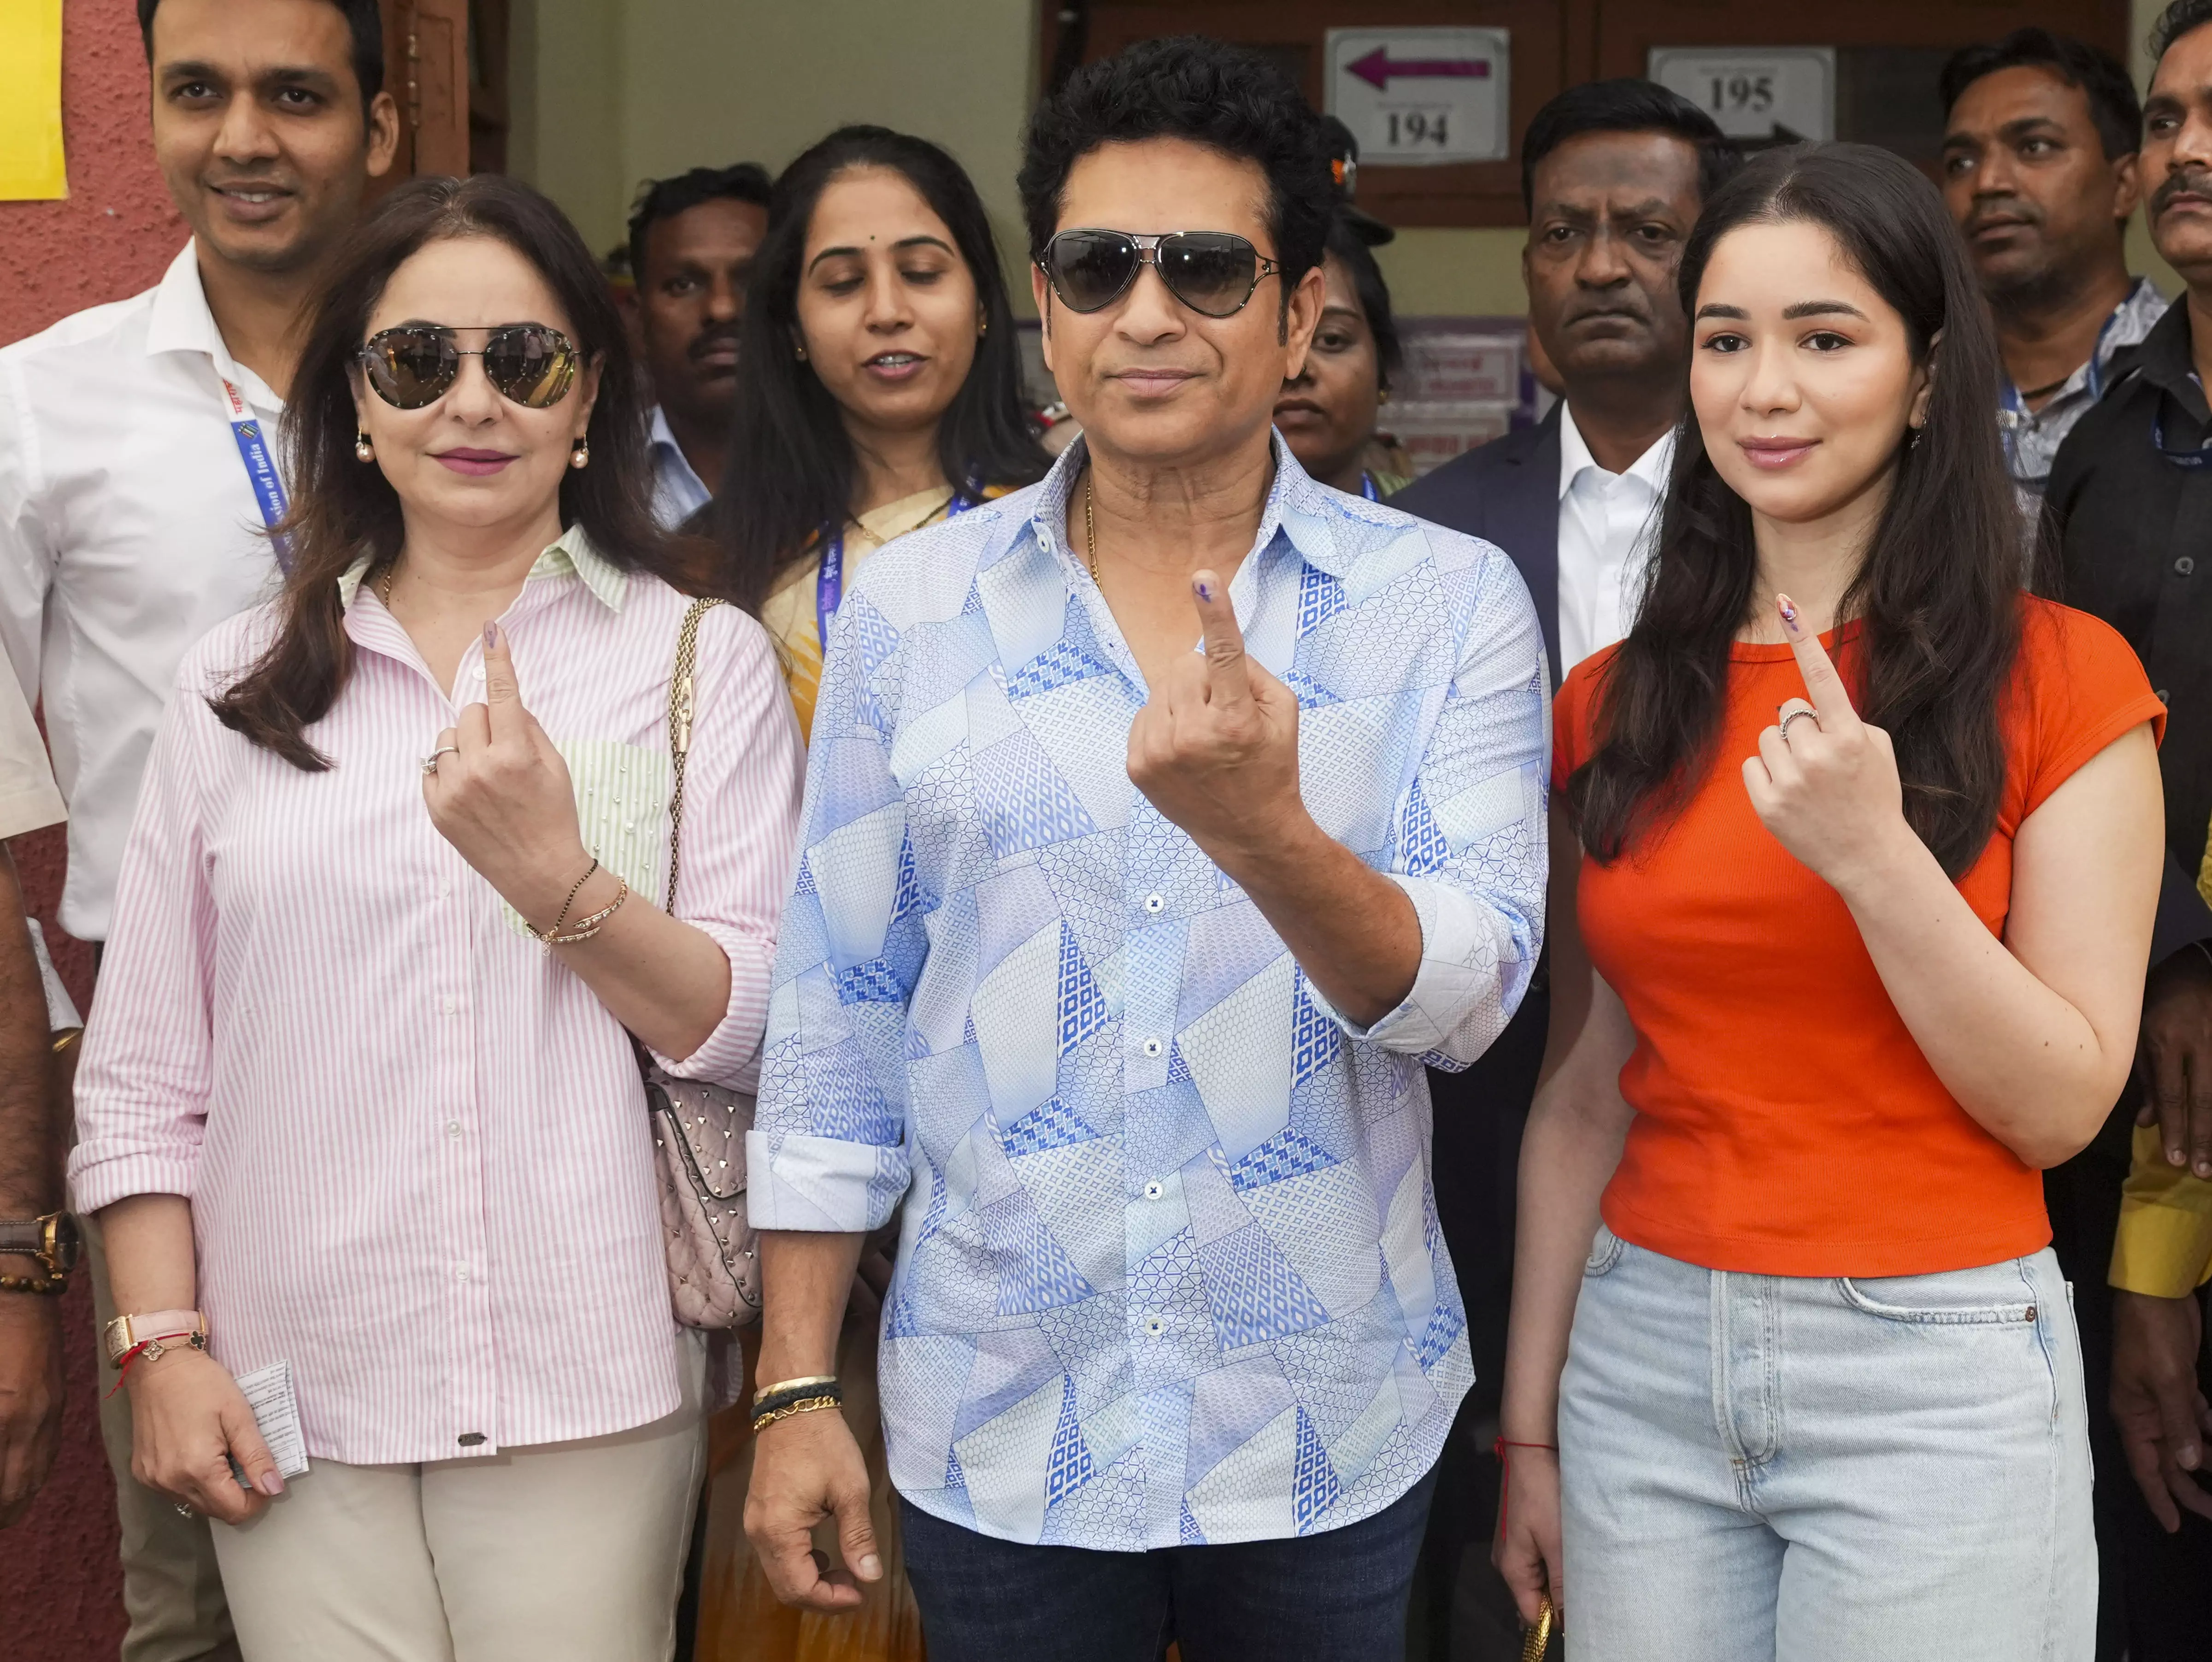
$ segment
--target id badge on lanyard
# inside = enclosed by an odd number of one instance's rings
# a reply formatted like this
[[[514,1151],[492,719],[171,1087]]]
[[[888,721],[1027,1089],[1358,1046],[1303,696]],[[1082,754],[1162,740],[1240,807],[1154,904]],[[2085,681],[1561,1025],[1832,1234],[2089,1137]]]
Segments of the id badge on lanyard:
[[[828,631],[842,600],[843,544],[841,529],[824,539],[817,580],[817,642],[826,661]],[[974,501],[957,492],[944,510],[947,521],[974,506]]]
[[[289,499],[270,445],[259,421],[230,379],[217,374],[223,392],[226,412],[240,458],[251,483],[265,526],[274,533],[289,512]],[[281,535],[272,537],[272,544],[280,568],[289,575],[292,565],[289,546]]]

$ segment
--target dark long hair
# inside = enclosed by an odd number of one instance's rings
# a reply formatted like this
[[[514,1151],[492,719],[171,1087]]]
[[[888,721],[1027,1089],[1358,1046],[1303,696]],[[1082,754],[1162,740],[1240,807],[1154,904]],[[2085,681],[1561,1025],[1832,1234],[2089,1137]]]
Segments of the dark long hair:
[[[1770,152],[1753,161],[1710,198],[1686,245],[1678,281],[1685,310],[1693,313],[1703,271],[1721,238],[1746,224],[1801,221],[1820,226],[1904,322],[1912,357],[1935,369],[1919,442],[1900,446],[1893,487],[1837,613],[1859,627],[1842,666],[1859,713],[1893,739],[1908,822],[1954,879],[1974,862],[1992,831],[2006,770],[1999,723],[2020,641],[2021,519],[2002,464],[1995,411],[2000,367],[1994,332],[1957,234],[1933,185],[1899,157],[1865,145],[1826,143]],[[1569,781],[1569,807],[1584,847],[1607,862],[1680,806],[1712,767],[1735,637],[1753,606],[1756,558],[1751,511],[1716,472],[1692,413],[1681,424],[1648,588],[1636,623],[1596,688],[1596,752]]]
[[[537,191],[502,175],[484,174],[464,179],[420,177],[397,188],[351,233],[313,314],[283,422],[290,467],[291,508],[281,530],[292,561],[278,604],[278,630],[270,647],[241,679],[209,701],[222,723],[306,771],[329,766],[305,732],[334,706],[354,667],[337,580],[363,554],[376,566],[397,557],[404,537],[400,501],[378,466],[357,460],[352,375],[374,308],[395,271],[431,241],[480,235],[502,242],[532,264],[559,301],[585,362],[600,366],[599,388],[586,432],[590,466],[564,472],[559,498],[563,528],[580,524],[609,563],[686,586],[678,547],[653,523],[647,438],[649,406],[614,302],[588,249],[560,210]]]
[[[932,143],[878,126],[849,125],[834,131],[794,160],[777,180],[740,329],[740,374],[725,474],[712,517],[723,551],[723,584],[738,601],[755,612],[817,533],[844,522],[850,510],[859,466],[837,405],[810,365],[796,358],[797,301],[810,221],[823,192],[839,174],[860,167],[890,168],[908,180],[948,228],[975,285],[987,327],[967,377],[939,423],[938,455],[944,475],[959,491],[1031,484],[1050,467],[1024,403],[1015,324],[987,213],[971,180],[952,156]]]

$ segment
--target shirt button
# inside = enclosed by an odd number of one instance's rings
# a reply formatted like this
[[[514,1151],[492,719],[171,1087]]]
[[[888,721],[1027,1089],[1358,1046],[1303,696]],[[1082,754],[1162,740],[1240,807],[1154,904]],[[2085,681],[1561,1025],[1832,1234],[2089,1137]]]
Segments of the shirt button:
[[[471,1280],[470,1269],[465,1265],[457,1267],[455,1273],[457,1281],[465,1283]]]
[[[2173,569],[2178,574],[2185,576],[2193,573],[2194,564],[2193,557],[2185,555],[2179,557],[2174,561]]]
[[[1146,897],[1143,903],[1144,909],[1147,913],[1158,914],[1164,907],[1164,897],[1158,892],[1153,892]]]
[[[1157,1337],[1164,1333],[1165,1323],[1160,1316],[1155,1314],[1146,1316],[1142,1324],[1145,1331],[1148,1336]]]
[[[1155,1179],[1146,1184],[1142,1191],[1146,1199],[1156,1201],[1161,1198],[1164,1191],[1164,1184],[1158,1180]]]
[[[457,1013],[457,1001],[450,996],[442,1001],[442,1010],[445,1014],[452,1015]]]
[[[446,1127],[447,1135],[451,1138],[459,1139],[463,1135],[463,1128],[460,1122],[455,1120],[448,1122]]]
[[[1144,1055],[1148,1057],[1157,1057],[1162,1053],[1163,1046],[1160,1040],[1156,1038],[1148,1038],[1143,1041],[1141,1047]]]

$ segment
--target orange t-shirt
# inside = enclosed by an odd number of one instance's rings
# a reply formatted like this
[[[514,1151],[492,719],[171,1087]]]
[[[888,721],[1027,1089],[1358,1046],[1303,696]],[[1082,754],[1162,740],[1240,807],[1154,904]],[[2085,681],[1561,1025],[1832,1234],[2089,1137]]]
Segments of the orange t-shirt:
[[[1737,770],[1783,701],[1806,691],[1786,645],[1734,646],[1723,728],[1709,776],[1668,825],[1649,833],[1608,868],[1584,855],[1577,889],[1580,928],[1595,966],[1623,1000],[1638,1037],[1620,1087],[1636,1114],[1601,1211],[1622,1239],[1705,1268],[1800,1276],[1914,1275],[1978,1265],[2039,1251],[2051,1239],[2039,1175],[1970,1117],[1942,1086],[1893,1007],[1844,901],[1759,824]],[[2004,733],[2008,770],[1994,835],[1958,886],[1992,934],[2002,934],[2008,908],[2014,838],[2021,824],[2083,763],[2138,723],[2164,720],[2136,657],[2117,632],[2087,615],[2030,599]],[[1590,755],[1593,677],[1609,651],[1576,668],[1557,699],[1553,789]]]

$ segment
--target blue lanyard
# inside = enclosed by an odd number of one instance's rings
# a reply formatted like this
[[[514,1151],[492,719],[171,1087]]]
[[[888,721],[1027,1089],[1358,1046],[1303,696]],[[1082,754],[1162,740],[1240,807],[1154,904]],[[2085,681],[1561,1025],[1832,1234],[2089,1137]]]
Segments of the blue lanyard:
[[[264,524],[273,533],[285,519],[289,508],[287,493],[258,421],[235,386],[219,372],[218,378],[223,392],[227,414],[241,460],[252,485]],[[271,541],[280,568],[289,574],[292,564],[288,540],[278,535]]]
[[[1380,494],[1374,479],[1371,474],[1363,472],[1361,484],[1361,491],[1364,497],[1370,502],[1380,502]]]
[[[843,547],[842,529],[828,535],[823,541],[817,587],[817,641],[826,661],[828,631],[842,598]],[[975,505],[977,498],[957,491],[943,511],[947,521]]]
[[[2200,468],[2212,464],[2212,439],[2208,439],[2194,450],[2176,452],[2166,447],[2163,433],[2161,398],[2160,406],[2154,409],[2151,435],[2154,447],[2165,460],[2177,466],[2191,469]]]

